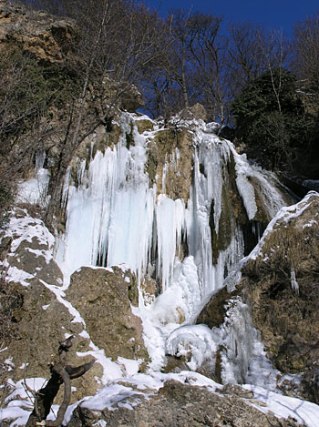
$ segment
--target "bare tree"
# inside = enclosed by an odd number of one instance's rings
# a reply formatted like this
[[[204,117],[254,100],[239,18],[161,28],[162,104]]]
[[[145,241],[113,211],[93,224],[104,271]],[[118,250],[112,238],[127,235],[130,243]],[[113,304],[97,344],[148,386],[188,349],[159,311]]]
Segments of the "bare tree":
[[[274,69],[286,65],[289,52],[289,45],[283,36],[282,32],[278,31],[266,31],[257,25],[250,23],[231,25],[229,32],[230,35],[228,49],[228,68],[231,79],[235,82],[235,86],[240,90],[250,81],[255,79],[270,68]]]
[[[315,85],[319,86],[319,15],[309,18],[302,22],[296,25],[294,35],[294,44],[293,42],[294,51],[293,68],[298,77],[302,79],[306,79]]]

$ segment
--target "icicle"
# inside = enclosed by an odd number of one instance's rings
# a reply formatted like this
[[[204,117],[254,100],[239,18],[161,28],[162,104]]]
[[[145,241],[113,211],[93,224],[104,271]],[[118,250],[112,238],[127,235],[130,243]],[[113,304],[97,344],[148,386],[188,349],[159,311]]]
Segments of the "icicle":
[[[135,145],[128,150],[126,146],[125,133],[130,127],[129,123],[130,117],[124,115],[122,126],[124,130],[120,141],[113,149],[106,148],[104,154],[98,150],[86,168],[85,161],[79,162],[78,173],[78,183],[77,187],[71,182],[67,181],[64,198],[67,202],[66,215],[67,219],[65,235],[58,239],[56,254],[57,259],[67,277],[80,266],[87,265],[98,265],[110,266],[125,263],[141,277],[146,271],[152,239],[152,233],[155,201],[154,190],[149,188],[148,178],[144,171],[146,158],[145,147],[145,140],[138,135],[135,135]]]
[[[296,279],[296,276],[295,271],[293,267],[291,267],[291,287],[294,292],[299,296],[299,285]]]
[[[227,313],[224,324],[219,328],[212,328],[215,335],[215,342],[224,349],[222,352],[222,377],[224,383],[238,383],[245,384],[247,382],[274,390],[276,387],[276,379],[279,372],[273,368],[267,357],[257,331],[253,326],[249,308],[246,304],[245,305],[239,296],[230,300],[227,307]]]
[[[40,169],[44,168],[44,166],[46,158],[46,152],[43,150],[39,150],[36,152],[35,159],[35,164],[37,173]]]
[[[185,209],[183,201],[179,200],[174,201],[166,196],[161,194],[158,198],[156,209],[156,216],[157,232],[158,250],[157,273],[162,283],[162,290],[164,291],[169,284],[172,274],[177,250],[181,243],[181,238],[185,223]]]

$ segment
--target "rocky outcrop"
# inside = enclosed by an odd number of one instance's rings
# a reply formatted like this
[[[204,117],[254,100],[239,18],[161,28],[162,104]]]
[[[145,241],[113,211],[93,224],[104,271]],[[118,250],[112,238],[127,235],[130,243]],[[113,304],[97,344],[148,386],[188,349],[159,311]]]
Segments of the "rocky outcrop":
[[[146,172],[148,173],[151,183],[156,182],[159,194],[164,193],[174,200],[180,198],[187,202],[189,198],[189,193],[192,182],[193,156],[193,137],[191,132],[185,128],[179,128],[169,127],[158,131],[148,145],[148,159],[146,167]]]
[[[286,393],[301,395],[317,403],[319,395],[318,365],[319,353],[318,337],[319,331],[319,320],[317,314],[319,303],[318,268],[319,260],[319,193],[309,193],[300,203],[281,210],[266,230],[260,242],[247,259],[241,270],[242,278],[235,291],[230,293],[223,289],[214,295],[201,312],[197,319],[197,323],[204,323],[212,327],[219,327],[227,314],[227,302],[239,294],[250,306],[253,324],[259,330],[269,358],[280,372],[299,374],[302,381],[297,388],[294,384],[294,390],[284,389]]]
[[[2,349],[0,353],[0,372],[1,382],[5,383],[8,378],[17,381],[27,377],[48,377],[51,358],[56,352],[60,341],[64,339],[66,335],[75,335],[77,339],[68,359],[69,363],[76,366],[91,360],[90,356],[79,359],[76,352],[89,350],[89,340],[78,335],[83,331],[83,325],[78,321],[74,322],[74,318],[63,299],[63,293],[60,289],[62,282],[62,273],[52,257],[52,247],[54,240],[52,236],[39,218],[28,216],[26,209],[16,209],[11,219],[10,228],[2,232],[2,265],[6,268],[5,281],[0,290],[0,304],[1,311],[10,321],[10,330],[3,336]],[[73,383],[77,390],[73,395],[74,400],[97,391],[96,377],[101,376],[101,366],[97,364],[86,376],[80,378]]]
[[[295,205],[282,211],[267,230],[259,246],[250,257],[243,269],[243,279],[241,285],[246,299],[251,305],[254,324],[260,331],[268,354],[275,364],[277,368],[283,372],[302,373],[307,373],[305,377],[316,377],[317,364],[319,357],[318,337],[319,333],[319,320],[317,314],[319,303],[319,291],[318,276],[319,254],[319,193],[310,193],[302,201]],[[318,395],[318,391],[312,390],[309,394]],[[317,382],[313,380],[310,388],[314,387]]]
[[[23,52],[26,52],[32,55],[37,59],[49,63],[62,63],[68,55],[72,53],[72,49],[76,35],[76,26],[74,22],[68,19],[57,19],[43,12],[29,11],[23,7],[12,5],[8,1],[0,0],[0,51],[13,46],[19,46]]]
[[[125,401],[121,400],[121,407],[115,410],[92,411],[84,407],[79,406],[75,411],[68,427],[92,427],[99,421],[114,427],[149,427],[153,426],[160,427],[166,427],[170,426],[179,427],[189,426],[196,427],[204,426],[249,427],[297,427],[298,423],[291,419],[286,420],[277,418],[270,413],[262,413],[252,405],[252,394],[240,388],[241,396],[236,396],[236,390],[226,389],[218,393],[212,393],[208,388],[189,385],[174,381],[168,381],[156,396],[146,398],[132,410],[125,408]]]
[[[201,120],[206,121],[207,119],[207,113],[203,105],[198,103],[197,103],[192,106],[184,109],[179,113],[179,117],[183,120]]]
[[[142,324],[140,319],[132,313],[131,304],[137,304],[137,285],[135,276],[128,270],[124,271],[117,267],[111,269],[97,269],[85,267],[71,275],[71,284],[67,292],[68,299],[81,313],[83,317],[90,335],[93,340],[99,347],[104,349],[107,356],[115,359],[119,356],[132,359],[146,359],[147,355],[142,336]]]
[[[226,314],[226,306],[227,302],[235,293],[230,294],[227,290],[227,288],[223,288],[216,293],[207,303],[202,309],[197,318],[196,324],[205,324],[211,328],[218,327],[224,322]]]

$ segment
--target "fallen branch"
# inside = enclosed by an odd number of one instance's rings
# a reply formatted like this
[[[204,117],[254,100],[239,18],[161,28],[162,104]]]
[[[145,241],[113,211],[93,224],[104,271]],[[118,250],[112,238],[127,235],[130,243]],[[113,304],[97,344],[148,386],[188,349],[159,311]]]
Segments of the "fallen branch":
[[[34,408],[25,427],[33,427],[41,425],[55,427],[61,426],[67,409],[70,403],[71,395],[71,380],[79,377],[83,375],[92,367],[95,362],[94,360],[78,367],[73,367],[65,364],[66,360],[66,355],[71,347],[74,336],[71,336],[64,341],[60,343],[58,350],[58,356],[55,362],[51,363],[50,367],[51,377],[45,387],[39,390],[36,394],[34,405]],[[62,384],[64,384],[64,394],[63,401],[59,409],[56,419],[53,421],[45,421],[50,412],[54,400]]]

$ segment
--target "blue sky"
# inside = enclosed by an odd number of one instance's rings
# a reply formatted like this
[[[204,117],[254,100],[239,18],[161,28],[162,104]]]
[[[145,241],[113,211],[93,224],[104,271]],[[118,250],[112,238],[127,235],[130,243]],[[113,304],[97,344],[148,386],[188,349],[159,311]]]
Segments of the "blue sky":
[[[181,8],[188,10],[204,12],[218,16],[223,17],[226,22],[243,22],[250,21],[261,25],[266,28],[283,30],[286,35],[290,36],[293,30],[294,24],[314,15],[319,13],[319,0],[223,0],[143,0],[147,5],[158,10],[163,17],[170,9]]]

